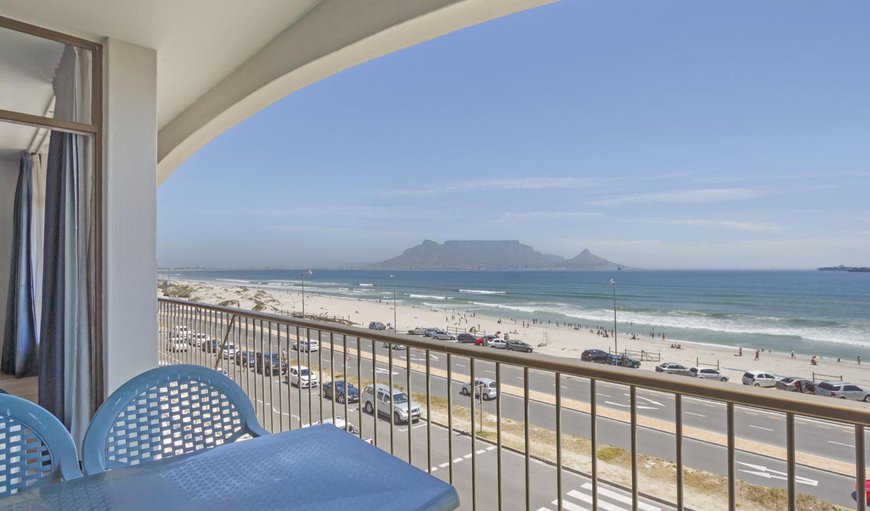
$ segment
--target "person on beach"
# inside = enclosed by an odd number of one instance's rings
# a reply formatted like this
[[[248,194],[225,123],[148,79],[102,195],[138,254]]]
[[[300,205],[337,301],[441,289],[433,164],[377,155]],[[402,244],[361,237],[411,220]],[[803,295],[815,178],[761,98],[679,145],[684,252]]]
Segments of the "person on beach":
[[[794,360],[796,358],[795,355],[794,349],[792,349],[791,352],[791,359]]]
[[[760,356],[760,350],[756,349],[755,353],[755,357],[754,360],[759,360]]]

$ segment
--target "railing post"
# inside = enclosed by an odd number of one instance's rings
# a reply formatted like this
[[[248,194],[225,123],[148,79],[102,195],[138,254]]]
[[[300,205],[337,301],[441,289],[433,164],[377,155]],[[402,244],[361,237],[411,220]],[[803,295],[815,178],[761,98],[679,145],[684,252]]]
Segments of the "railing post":
[[[866,483],[865,434],[863,425],[855,425],[855,444],[856,476],[856,489],[857,511],[866,511],[867,492]]]

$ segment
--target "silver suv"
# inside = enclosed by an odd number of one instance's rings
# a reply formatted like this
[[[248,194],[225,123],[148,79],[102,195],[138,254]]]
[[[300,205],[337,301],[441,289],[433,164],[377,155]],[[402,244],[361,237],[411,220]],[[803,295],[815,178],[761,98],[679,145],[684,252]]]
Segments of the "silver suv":
[[[841,399],[846,399],[858,401],[870,402],[870,392],[867,388],[863,388],[854,384],[839,382],[821,382],[815,386],[815,393],[818,395],[834,397]]]
[[[707,379],[716,380],[724,382],[728,382],[728,376],[724,375],[715,369],[709,368],[701,368],[693,367],[689,369],[688,376],[695,377],[701,379]]]
[[[377,406],[378,415],[392,416],[395,423],[406,423],[410,421],[419,421],[421,414],[421,408],[417,403],[409,402],[409,397],[401,389],[393,388],[391,393],[389,386],[382,384],[376,384],[377,397],[375,391],[371,383],[364,388],[362,399],[363,406],[366,413],[372,414]],[[410,417],[409,414],[409,403],[410,405]],[[392,393],[392,400],[389,398]]]

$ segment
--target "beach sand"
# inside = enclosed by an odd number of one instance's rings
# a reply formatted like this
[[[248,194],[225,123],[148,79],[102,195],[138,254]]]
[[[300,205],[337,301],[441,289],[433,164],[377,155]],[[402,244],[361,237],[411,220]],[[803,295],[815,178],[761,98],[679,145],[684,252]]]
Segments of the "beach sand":
[[[676,362],[690,368],[700,363],[704,367],[719,366],[720,372],[728,376],[731,383],[741,384],[742,374],[748,370],[762,370],[776,375],[812,378],[815,371],[816,380],[837,379],[858,384],[870,384],[870,361],[859,365],[854,360],[838,362],[836,358],[822,357],[817,367],[810,364],[810,356],[798,354],[793,360],[789,351],[759,353],[759,360],[755,360],[755,347],[744,346],[740,357],[737,348],[679,341],[682,349],[670,348],[675,341],[650,338],[649,332],[636,332],[638,339],[631,339],[630,325],[628,332],[617,332],[618,351],[661,353],[661,362]],[[534,347],[537,353],[579,359],[581,352],[591,348],[606,350],[614,346],[613,336],[605,337],[596,334],[597,328],[612,329],[612,325],[589,325],[578,329],[553,323],[529,324],[506,315],[501,317],[467,314],[447,308],[436,308],[399,302],[397,309],[398,332],[403,333],[415,327],[430,327],[449,328],[449,332],[465,331],[473,327],[481,334],[509,333],[511,339],[524,340]],[[280,314],[300,313],[302,308],[301,292],[296,289],[264,289],[249,285],[215,283],[189,280],[174,281],[173,286],[185,288],[191,301],[219,304],[237,300],[240,308]],[[372,321],[393,324],[393,305],[391,300],[375,301],[330,296],[305,292],[305,310],[307,318],[324,317],[348,320],[358,326],[366,327]],[[657,362],[644,361],[641,370],[654,370]]]

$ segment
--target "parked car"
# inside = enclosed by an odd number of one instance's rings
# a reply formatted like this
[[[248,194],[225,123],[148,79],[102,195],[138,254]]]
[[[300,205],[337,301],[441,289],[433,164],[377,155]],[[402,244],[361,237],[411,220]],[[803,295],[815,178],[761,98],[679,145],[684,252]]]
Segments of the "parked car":
[[[360,437],[360,430],[355,425],[339,416],[335,417],[335,419],[327,418],[322,421],[313,422],[312,425],[325,424],[331,424],[355,436]],[[374,442],[372,438],[364,439],[367,443],[374,445]]]
[[[250,367],[254,367],[256,363],[255,356],[256,358],[255,352],[251,350],[246,351],[242,350],[237,350],[234,357],[234,360],[237,365]]]
[[[511,340],[506,341],[506,349],[515,351],[519,351],[529,353],[533,352],[532,346],[525,342],[520,340],[515,340],[511,339]]]
[[[776,383],[776,377],[763,371],[754,370],[745,372],[742,378],[742,383],[745,385],[749,385],[757,387],[775,387]]]
[[[231,343],[226,343],[221,351],[221,355],[223,359],[229,359],[234,357],[235,351],[235,346]]]
[[[481,390],[482,392],[482,399],[486,401],[494,399],[497,397],[497,385],[494,380],[486,378],[478,378],[473,381],[474,393],[474,397],[477,398],[481,397]],[[465,383],[460,390],[461,395],[469,396],[471,393],[472,383]]]
[[[603,363],[607,360],[609,353],[605,351],[598,349],[589,349],[582,352],[581,357],[581,361]]]
[[[634,368],[640,368],[641,362],[621,354],[609,354],[606,362],[610,365],[614,365],[623,367]]]
[[[436,333],[431,337],[437,340],[444,340],[453,341],[457,340],[457,336],[456,336],[445,331],[440,331]]]
[[[293,386],[297,386],[303,388],[313,387],[318,385],[318,375],[305,366],[300,366],[290,365],[284,380]]]
[[[369,329],[376,330],[386,330],[386,325],[381,322],[373,321],[369,323]]]
[[[364,403],[363,407],[366,413],[373,414],[376,405],[379,415],[392,416],[395,423],[406,423],[410,421],[416,422],[420,419],[421,413],[421,409],[419,405],[409,401],[409,397],[402,390],[395,388],[390,389],[387,385],[381,384],[377,384],[375,388],[371,383],[365,387],[361,399]]]
[[[268,352],[264,353],[256,353],[255,357],[256,361],[256,372],[272,376],[283,374],[287,371],[286,365],[281,363],[281,357],[279,353],[273,353]]]
[[[498,349],[507,349],[507,342],[501,338],[496,337],[487,340],[486,345],[488,347]]]
[[[440,331],[440,329],[436,328],[430,328],[432,327],[424,329],[424,333],[423,335],[427,337],[431,337],[436,333]]]
[[[784,377],[777,380],[775,384],[776,388],[780,390],[813,394],[816,386],[813,381],[806,379],[794,377]]]
[[[332,399],[335,395],[335,400],[339,403],[343,403],[347,400],[348,403],[354,403],[359,401],[359,389],[352,384],[343,380],[336,380],[338,381],[324,383],[321,387],[321,393],[325,399]]]
[[[728,376],[721,373],[718,370],[710,368],[701,368],[693,367],[689,369],[689,376],[704,379],[717,380],[723,382],[728,382]]]
[[[169,351],[175,352],[188,351],[190,346],[188,342],[184,339],[180,337],[174,337],[169,340]]]
[[[319,349],[319,341],[316,339],[303,339],[300,341],[295,341],[291,347],[294,350],[300,350],[301,345],[301,351],[308,352],[317,352]]]
[[[682,365],[677,363],[666,362],[660,364],[655,368],[656,372],[660,372],[669,374],[684,375],[689,375],[689,369]]]
[[[385,348],[389,349],[391,346],[393,350],[406,350],[407,346],[397,343],[391,343],[385,342],[381,345]]]
[[[416,328],[408,330],[408,334],[413,335],[424,335],[426,329],[421,327],[416,327]]]
[[[477,338],[475,335],[468,333],[462,333],[457,336],[457,341],[460,343],[475,343],[475,342]]]
[[[202,343],[209,339],[207,335],[202,333],[195,333],[190,335],[188,341],[190,345],[196,347],[200,347]]]
[[[862,401],[870,403],[870,389],[861,387],[857,385],[843,382],[822,382],[815,386],[815,394],[825,396],[858,401]]]
[[[186,340],[191,334],[191,331],[189,327],[185,325],[176,325],[170,330],[171,337],[179,337]]]
[[[201,346],[201,350],[208,353],[217,353],[219,349],[219,342],[215,339],[204,341]]]

